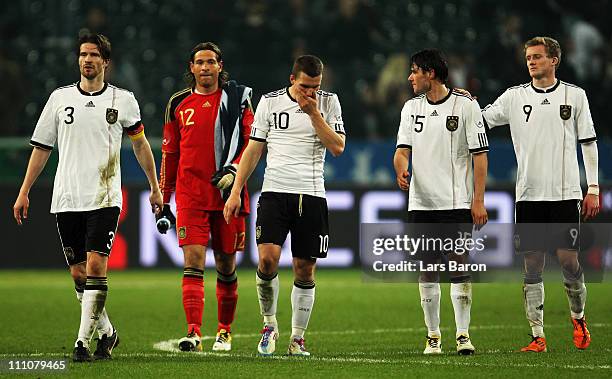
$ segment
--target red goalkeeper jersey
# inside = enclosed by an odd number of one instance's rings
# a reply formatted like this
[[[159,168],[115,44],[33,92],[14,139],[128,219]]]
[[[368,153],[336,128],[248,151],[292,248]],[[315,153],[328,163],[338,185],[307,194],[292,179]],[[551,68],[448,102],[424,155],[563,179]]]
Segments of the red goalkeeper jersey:
[[[165,203],[169,202],[171,194],[175,191],[177,209],[194,209],[212,211],[221,211],[224,207],[221,191],[210,182],[215,172],[229,162],[217,162],[219,158],[219,151],[223,150],[224,144],[231,144],[230,138],[222,137],[220,114],[219,108],[222,102],[222,89],[208,95],[199,94],[187,89],[174,94],[168,103],[163,131],[162,156],[160,183]],[[248,140],[254,116],[248,101],[238,121],[238,133],[233,136],[243,141],[236,141],[242,146],[230,163],[238,163]],[[249,213],[248,195],[244,189],[242,198],[243,204],[242,213]]]

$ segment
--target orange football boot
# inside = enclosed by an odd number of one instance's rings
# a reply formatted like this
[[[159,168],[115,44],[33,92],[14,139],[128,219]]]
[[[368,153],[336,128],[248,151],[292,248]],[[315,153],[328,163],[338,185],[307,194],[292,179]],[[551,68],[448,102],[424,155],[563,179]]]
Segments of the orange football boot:
[[[531,335],[532,339],[531,343],[527,346],[522,348],[521,351],[524,352],[534,352],[538,353],[547,351],[546,342],[545,338],[543,337],[535,336]]]
[[[573,341],[575,346],[579,349],[585,349],[589,346],[591,342],[591,338],[590,333],[587,327],[585,316],[580,319],[571,319],[573,324],[574,331],[573,332]]]

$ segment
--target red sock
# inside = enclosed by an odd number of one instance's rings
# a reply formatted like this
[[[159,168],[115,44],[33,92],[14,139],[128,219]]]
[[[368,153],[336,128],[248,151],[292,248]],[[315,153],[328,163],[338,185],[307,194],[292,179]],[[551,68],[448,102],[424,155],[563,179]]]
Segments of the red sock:
[[[184,277],[182,283],[183,304],[189,331],[194,330],[200,337],[201,335],[200,327],[202,323],[202,319],[204,304],[204,291],[203,278]]]
[[[231,333],[231,324],[234,319],[238,298],[237,287],[238,283],[237,280],[230,282],[225,282],[217,279],[216,292],[218,303],[218,330],[224,329]]]

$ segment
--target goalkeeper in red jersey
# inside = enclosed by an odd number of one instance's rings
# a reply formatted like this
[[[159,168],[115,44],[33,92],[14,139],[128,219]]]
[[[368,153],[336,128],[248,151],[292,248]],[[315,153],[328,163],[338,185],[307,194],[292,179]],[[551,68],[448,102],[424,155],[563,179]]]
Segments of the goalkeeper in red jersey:
[[[162,148],[161,183],[164,205],[160,218],[166,217],[174,224],[174,218],[168,204],[174,191],[177,209],[176,227],[179,244],[184,254],[184,271],[182,285],[183,304],[187,321],[187,335],[178,341],[181,351],[201,351],[201,328],[204,305],[204,271],[207,246],[210,240],[215,259],[217,274],[218,326],[213,351],[231,351],[231,324],[234,318],[237,302],[236,252],[244,249],[245,237],[245,217],[249,212],[249,203],[246,189],[241,192],[243,206],[240,211],[240,216],[227,225],[223,217],[224,200],[231,189],[242,153],[248,142],[250,128],[254,118],[250,99],[252,89],[228,80],[229,75],[224,69],[221,50],[214,43],[207,42],[196,45],[191,51],[186,76],[189,87],[172,95],[166,109]],[[159,231],[165,234],[168,224],[157,222]]]

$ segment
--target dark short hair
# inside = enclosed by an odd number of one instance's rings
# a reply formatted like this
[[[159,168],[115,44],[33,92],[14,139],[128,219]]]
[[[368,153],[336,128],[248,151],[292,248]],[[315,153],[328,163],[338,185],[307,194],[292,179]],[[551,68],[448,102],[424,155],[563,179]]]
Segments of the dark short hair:
[[[195,87],[196,82],[195,77],[191,72],[190,68],[190,64],[194,62],[194,58],[197,53],[204,50],[209,50],[215,53],[218,62],[223,62],[222,53],[221,49],[213,42],[203,42],[199,43],[191,50],[187,66],[187,70],[185,73],[184,78],[188,86],[191,88]],[[229,73],[223,68],[220,73],[218,79],[219,87],[222,87],[229,79]]]
[[[548,58],[558,57],[558,62],[555,68],[558,68],[561,62],[562,51],[559,42],[551,37],[546,37],[538,36],[532,38],[525,42],[524,46],[524,50],[526,53],[527,48],[530,47],[542,45],[545,47],[546,53]]]
[[[317,57],[313,55],[302,55],[295,60],[293,66],[291,74],[297,77],[300,72],[302,72],[311,77],[316,77],[322,74],[324,65],[321,60]]]
[[[79,35],[78,39],[77,52],[77,56],[81,55],[80,54],[80,49],[82,44],[87,43],[91,43],[96,45],[102,58],[105,60],[110,60],[111,56],[111,44],[108,38],[101,34],[95,34],[90,32],[86,32]]]
[[[410,64],[411,68],[413,64],[423,71],[435,71],[435,78],[445,85],[448,79],[448,64],[442,52],[437,49],[425,49],[416,53],[411,56]]]

